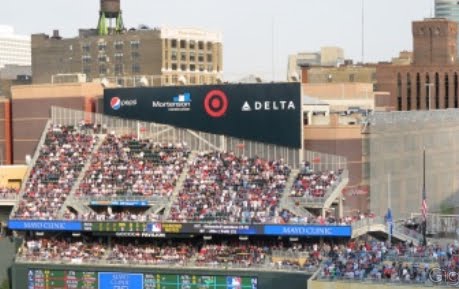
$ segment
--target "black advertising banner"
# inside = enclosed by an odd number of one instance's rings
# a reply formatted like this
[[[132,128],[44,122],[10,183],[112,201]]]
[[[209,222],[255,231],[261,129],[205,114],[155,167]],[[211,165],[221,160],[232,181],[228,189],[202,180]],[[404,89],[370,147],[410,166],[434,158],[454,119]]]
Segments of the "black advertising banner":
[[[299,83],[274,83],[270,84],[237,84],[193,86],[129,88],[106,89],[104,93],[104,114],[117,117],[171,125],[210,133],[227,135],[243,139],[295,148],[301,148],[301,92]]]

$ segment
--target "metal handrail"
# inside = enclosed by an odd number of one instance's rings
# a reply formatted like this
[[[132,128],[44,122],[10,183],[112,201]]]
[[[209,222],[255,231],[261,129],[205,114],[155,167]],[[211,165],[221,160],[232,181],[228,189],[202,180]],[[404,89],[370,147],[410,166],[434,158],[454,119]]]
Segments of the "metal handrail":
[[[34,264],[73,265],[86,266],[104,266],[119,267],[128,265],[131,267],[144,267],[174,269],[180,268],[193,269],[203,269],[226,270],[245,270],[249,269],[255,271],[263,271],[302,272],[309,274],[318,269],[309,270],[305,267],[304,270],[294,266],[278,266],[275,264],[255,264],[248,266],[245,264],[218,263],[210,264],[197,264],[200,262],[187,262],[183,263],[179,262],[172,264],[152,264],[134,260],[131,260],[127,263],[121,261],[117,261],[102,259],[90,259],[80,263],[79,261],[65,260],[61,259],[51,260],[44,258],[29,258],[21,256],[17,256],[15,259],[15,263]]]
[[[307,196],[305,195],[301,197],[296,197],[292,196],[291,198],[294,202],[298,202],[300,204],[312,204],[310,203],[319,204],[324,203],[333,193],[338,186],[339,186],[342,181],[348,177],[348,172],[347,170],[343,170],[343,172],[339,175],[338,176],[336,180],[326,191],[323,197],[317,197]]]

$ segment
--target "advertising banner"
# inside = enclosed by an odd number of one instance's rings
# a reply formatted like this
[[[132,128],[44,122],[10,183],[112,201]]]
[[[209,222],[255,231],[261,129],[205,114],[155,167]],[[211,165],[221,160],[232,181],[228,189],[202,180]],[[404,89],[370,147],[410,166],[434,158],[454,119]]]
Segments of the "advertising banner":
[[[158,123],[205,132],[230,136],[253,141],[293,148],[301,148],[301,115],[302,111],[300,83],[271,83],[269,84],[237,84],[194,86],[160,87],[132,88],[106,89],[104,93],[104,113],[110,116]]]
[[[11,230],[20,230],[43,231],[82,231],[82,223],[77,221],[52,221],[30,220],[10,220],[8,223],[8,228]]]
[[[351,226],[331,226],[309,225],[264,225],[264,235],[287,236],[306,236],[329,237],[351,237],[352,233],[352,229]]]

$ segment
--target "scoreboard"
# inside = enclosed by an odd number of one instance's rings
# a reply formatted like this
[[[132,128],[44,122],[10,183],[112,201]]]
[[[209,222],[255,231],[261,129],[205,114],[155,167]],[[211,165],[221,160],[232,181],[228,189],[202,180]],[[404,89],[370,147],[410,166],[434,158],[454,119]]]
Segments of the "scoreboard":
[[[228,276],[181,274],[128,273],[124,272],[108,272],[60,270],[34,269],[28,269],[28,289],[258,289],[258,279],[254,277]]]

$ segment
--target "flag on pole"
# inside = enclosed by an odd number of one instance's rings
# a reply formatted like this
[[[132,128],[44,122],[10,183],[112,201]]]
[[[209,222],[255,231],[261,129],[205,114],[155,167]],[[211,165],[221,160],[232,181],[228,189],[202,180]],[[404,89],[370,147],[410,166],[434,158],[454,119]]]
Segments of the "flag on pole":
[[[422,217],[424,222],[426,222],[427,218],[428,207],[425,195],[425,191],[423,194],[423,198],[421,208]]]
[[[388,231],[389,237],[389,239],[390,241],[393,233],[393,220],[391,210],[389,207],[388,210],[386,217],[386,221],[389,229]]]

